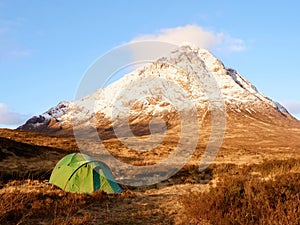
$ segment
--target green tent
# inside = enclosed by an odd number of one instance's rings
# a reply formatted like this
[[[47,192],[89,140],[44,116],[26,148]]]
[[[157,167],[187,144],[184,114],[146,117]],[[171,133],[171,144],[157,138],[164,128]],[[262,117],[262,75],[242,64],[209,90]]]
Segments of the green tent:
[[[104,162],[96,161],[92,158],[84,154],[78,153],[74,153],[66,156],[59,161],[52,172],[49,183],[55,185],[68,192],[83,193],[91,193],[97,190],[102,190],[109,194],[116,193],[121,193],[122,190],[115,180],[109,168]]]

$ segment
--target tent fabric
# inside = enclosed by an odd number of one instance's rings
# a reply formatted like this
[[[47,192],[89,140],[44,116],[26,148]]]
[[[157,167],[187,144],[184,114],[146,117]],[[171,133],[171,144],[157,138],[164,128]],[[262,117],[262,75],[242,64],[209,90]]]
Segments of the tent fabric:
[[[52,172],[49,182],[54,185],[59,187],[65,191],[69,192],[80,193],[91,193],[97,190],[102,190],[109,194],[117,193],[121,193],[123,191],[115,180],[109,168],[105,163],[95,160],[89,156],[81,153],[74,153],[66,156],[59,161]]]

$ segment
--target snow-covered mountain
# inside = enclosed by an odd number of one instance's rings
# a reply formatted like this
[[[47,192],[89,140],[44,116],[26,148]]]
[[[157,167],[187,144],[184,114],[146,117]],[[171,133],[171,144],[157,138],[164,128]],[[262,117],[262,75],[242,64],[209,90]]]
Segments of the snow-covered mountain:
[[[56,106],[51,108],[47,111],[40,115],[36,116],[34,116],[28,120],[27,120],[25,124],[17,128],[18,129],[26,131],[42,131],[43,129],[47,129],[48,125],[52,122],[57,123],[55,122],[59,122],[59,118],[64,115],[69,111],[69,102],[62,101]]]
[[[272,122],[272,119],[281,118],[284,120],[295,120],[284,107],[265,96],[261,93],[248,81],[234,69],[226,68],[221,61],[212,54],[206,50],[195,48],[188,46],[182,46],[167,56],[134,71],[126,75],[117,81],[102,89],[99,89],[95,92],[81,99],[70,102],[62,102],[53,108],[39,116],[36,116],[30,119],[18,129],[26,131],[43,131],[52,130],[57,131],[67,129],[95,126],[98,128],[113,126],[129,120],[131,124],[147,123],[154,116],[162,117],[166,121],[174,119],[177,111],[183,110],[190,107],[191,101],[200,114],[203,110],[213,107],[218,107],[218,104],[211,105],[210,100],[214,96],[220,103],[219,105],[221,110],[226,110],[228,116],[232,113],[238,115],[243,115],[252,116],[256,118],[260,115]],[[219,89],[212,89],[214,80]],[[222,108],[221,102],[225,102],[225,108]]]

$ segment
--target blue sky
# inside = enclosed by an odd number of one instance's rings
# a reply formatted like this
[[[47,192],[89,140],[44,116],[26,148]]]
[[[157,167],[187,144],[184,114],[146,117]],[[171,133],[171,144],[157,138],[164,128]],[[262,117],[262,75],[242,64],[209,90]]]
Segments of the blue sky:
[[[299,1],[202,1],[198,0],[174,1],[124,1],[70,1],[0,0],[0,127],[15,127],[33,115],[40,114],[61,101],[74,99],[76,89],[85,71],[94,60],[114,47],[139,38],[150,37],[156,38],[175,35],[181,35],[185,39],[193,38],[193,31],[185,35],[186,28],[193,27],[207,36],[205,47],[209,48],[228,67],[233,67],[249,80],[263,93],[274,100],[283,103],[292,113],[300,118],[300,103],[299,86],[300,82],[299,57],[300,44],[299,40],[300,6]]]

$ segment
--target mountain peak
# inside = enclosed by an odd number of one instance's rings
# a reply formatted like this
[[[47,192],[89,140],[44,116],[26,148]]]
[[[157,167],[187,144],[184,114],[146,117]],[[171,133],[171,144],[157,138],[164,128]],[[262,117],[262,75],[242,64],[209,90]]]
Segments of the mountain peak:
[[[149,120],[149,116],[160,115],[166,118],[172,118],[168,116],[177,110],[185,109],[187,100],[178,89],[182,89],[189,94],[189,98],[195,105],[199,109],[203,109],[208,107],[207,91],[207,82],[215,81],[222,95],[226,108],[227,113],[235,113],[255,118],[260,114],[266,119],[283,117],[285,119],[290,119],[295,120],[287,111],[284,107],[260,93],[257,88],[235,70],[230,68],[226,68],[220,60],[207,50],[189,46],[190,45],[183,45],[171,53],[171,54],[141,68],[135,70],[113,83],[104,88],[98,90],[92,94],[81,99],[73,101],[69,103],[61,103],[40,116],[32,118],[19,128],[23,130],[32,130],[49,126],[61,129],[70,128],[75,124],[71,121],[76,117],[76,126],[92,126],[93,117],[97,114],[96,123],[96,127],[110,126],[115,124],[117,119],[122,121],[122,117],[127,113],[130,106],[131,120],[135,123],[142,123]],[[152,97],[147,96],[138,100],[133,96],[142,96],[146,93],[153,93]],[[175,107],[172,104],[172,99],[181,103]],[[112,118],[112,114],[119,115]],[[45,118],[44,123],[40,122]],[[156,78],[160,79],[153,82]]]

